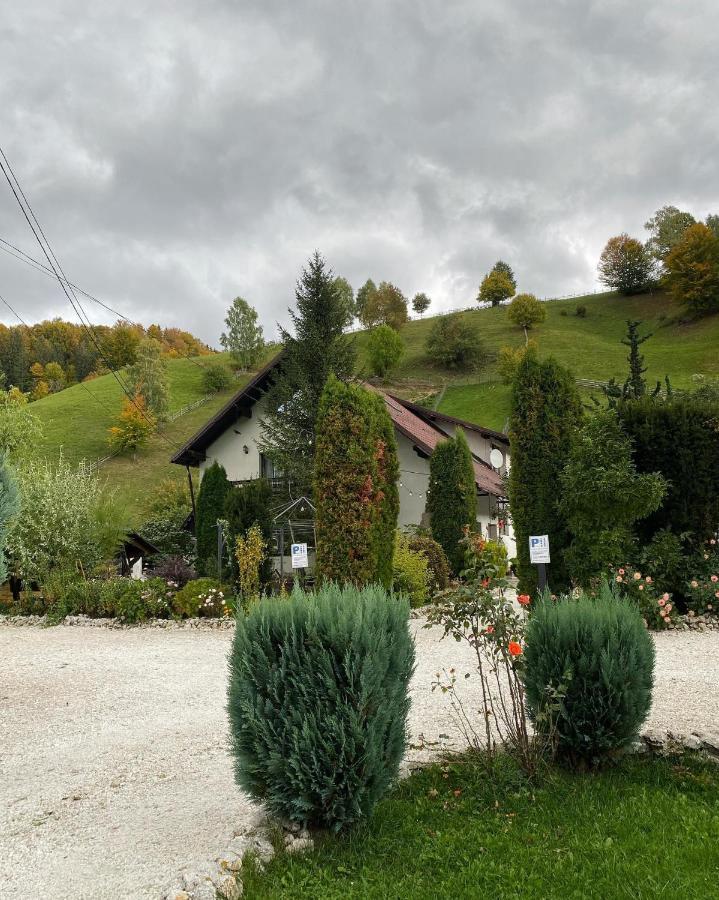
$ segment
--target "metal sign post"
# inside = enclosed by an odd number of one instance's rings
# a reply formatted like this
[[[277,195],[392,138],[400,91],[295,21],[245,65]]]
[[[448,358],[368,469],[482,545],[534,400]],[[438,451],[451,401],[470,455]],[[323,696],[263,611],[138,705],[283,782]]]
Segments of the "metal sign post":
[[[529,536],[530,563],[538,565],[538,586],[540,591],[544,591],[547,586],[546,565],[551,563],[549,542],[549,538],[547,534],[543,535]]]

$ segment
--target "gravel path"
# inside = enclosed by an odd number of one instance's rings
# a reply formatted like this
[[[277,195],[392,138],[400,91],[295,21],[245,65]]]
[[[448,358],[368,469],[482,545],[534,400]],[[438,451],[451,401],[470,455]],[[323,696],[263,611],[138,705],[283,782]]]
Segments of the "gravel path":
[[[259,811],[235,788],[226,747],[225,674],[230,632],[147,629],[110,630],[84,627],[0,628],[0,894],[4,900],[104,900],[108,898],[155,898],[181,868],[198,868],[223,849],[235,828],[259,819]],[[656,637],[658,653],[656,700],[648,729],[688,734],[695,731],[719,741],[719,632],[664,633]],[[414,620],[418,666],[413,684],[412,737],[436,740],[440,733],[456,734],[447,697],[429,690],[435,671],[454,665],[461,676],[471,660],[464,647],[451,640],[438,641],[438,631],[421,629],[422,620]],[[464,699],[473,704],[472,679],[462,685]]]

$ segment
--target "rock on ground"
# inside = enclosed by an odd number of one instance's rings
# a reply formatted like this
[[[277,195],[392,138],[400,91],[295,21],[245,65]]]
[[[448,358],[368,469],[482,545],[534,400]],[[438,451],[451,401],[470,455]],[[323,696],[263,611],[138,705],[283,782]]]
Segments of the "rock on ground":
[[[7,627],[0,630],[0,877],[3,898],[15,900],[96,900],[157,898],[180,873],[200,872],[262,817],[256,807],[235,788],[228,751],[225,708],[226,658],[232,632],[208,630]],[[719,633],[668,632],[657,635],[657,683],[654,708],[647,728],[654,732],[698,733],[719,743]],[[455,666],[461,681],[472,660],[467,648],[450,639],[439,641],[438,629],[424,630],[422,618],[410,622],[417,641],[417,671],[413,679],[410,729],[414,743],[422,733],[432,743],[444,732],[458,748],[461,744],[446,695],[429,690],[436,671]],[[478,684],[471,678],[461,686],[468,708],[478,708]],[[409,752],[409,762],[427,755],[416,750]]]

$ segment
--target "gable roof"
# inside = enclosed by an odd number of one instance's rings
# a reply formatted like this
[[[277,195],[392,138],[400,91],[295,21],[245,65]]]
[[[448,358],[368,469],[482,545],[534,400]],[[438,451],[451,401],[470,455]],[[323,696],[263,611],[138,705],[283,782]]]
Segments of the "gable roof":
[[[396,429],[411,441],[419,449],[430,456],[438,444],[447,439],[446,433],[433,426],[401,400],[370,385],[365,385],[384,397],[386,407]],[[506,493],[502,477],[488,464],[473,455],[473,462],[476,485],[482,492],[501,497]]]
[[[272,376],[286,352],[282,350],[223,406],[171,459],[173,463],[189,466],[196,466],[204,459],[207,448],[236,421],[240,414],[247,413],[272,382]],[[432,421],[445,421],[508,445],[507,435],[453,417],[438,413],[392,395],[371,384],[364,385],[383,397],[390,416],[396,429],[415,445],[420,450],[430,456],[438,443],[447,439],[447,434]],[[480,491],[496,496],[503,496],[506,491],[501,476],[487,463],[473,456],[476,484]]]
[[[173,455],[170,462],[187,466],[197,466],[201,460],[205,460],[205,452],[210,445],[233,424],[243,412],[247,413],[251,407],[268,388],[272,380],[272,375],[279,365],[285,353],[284,348],[270,360],[250,381],[237,391],[223,407]]]
[[[509,446],[509,439],[506,433],[497,431],[430,409],[421,406],[394,395],[389,395],[407,409],[411,411],[424,420],[430,422],[443,422],[460,427],[464,430],[477,433],[493,441]]]

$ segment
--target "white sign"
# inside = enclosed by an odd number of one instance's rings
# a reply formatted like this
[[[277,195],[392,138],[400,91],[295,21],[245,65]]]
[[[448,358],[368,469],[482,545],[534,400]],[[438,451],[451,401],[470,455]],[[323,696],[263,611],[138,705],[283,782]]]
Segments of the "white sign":
[[[550,552],[548,535],[529,536],[530,563],[535,564],[543,564],[550,563]]]
[[[292,569],[303,568],[308,568],[308,547],[306,543],[291,544]]]

